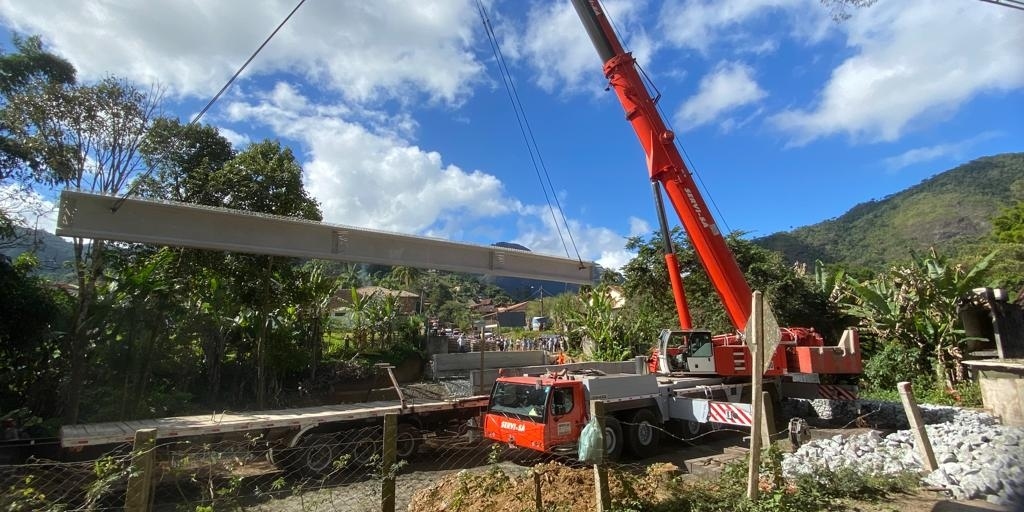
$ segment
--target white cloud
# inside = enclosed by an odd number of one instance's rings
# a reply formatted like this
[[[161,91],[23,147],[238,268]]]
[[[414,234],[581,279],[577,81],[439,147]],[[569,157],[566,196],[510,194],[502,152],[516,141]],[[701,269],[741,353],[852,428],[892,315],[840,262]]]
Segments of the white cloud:
[[[998,132],[984,132],[976,136],[957,142],[936,145],[911,149],[900,154],[882,160],[883,165],[892,172],[920,163],[947,157],[962,160],[966,151],[976,144],[999,136]]]
[[[49,233],[55,233],[58,206],[52,201],[48,200],[38,193],[30,189],[17,184],[0,185],[0,209],[8,215],[18,226],[43,230]]]
[[[792,36],[810,42],[816,42],[824,36],[828,27],[828,12],[815,0],[753,0],[731,1],[709,0],[672,0],[664,3],[659,18],[659,28],[667,43],[675,47],[694,50],[704,54],[721,45],[721,40],[738,38],[748,40],[747,48],[762,51],[774,51],[777,43],[767,40],[758,44],[750,44],[749,41],[763,40],[764,34],[755,36],[747,32],[745,25],[764,19],[772,11],[786,12],[793,21]]]
[[[251,138],[245,134],[237,132],[229,128],[223,127],[218,127],[217,129],[219,134],[229,141],[234,148],[240,149],[250,144]]]
[[[390,133],[375,132],[349,118],[351,114],[344,109],[312,103],[287,84],[280,83],[257,103],[235,102],[229,105],[228,112],[233,121],[247,121],[268,126],[276,133],[300,142],[307,150],[307,160],[304,164],[306,189],[321,203],[325,221],[406,233],[420,233],[439,222],[449,223],[455,230],[470,220],[496,216],[513,212],[518,208],[518,202],[506,196],[500,179],[480,171],[466,171],[456,166],[443,163],[439,153],[422,149]]]
[[[601,60],[582,26],[577,14],[569,2],[543,2],[535,4],[528,14],[526,27],[522,39],[507,43],[517,49],[517,53],[526,58],[535,71],[537,83],[543,90],[550,91],[565,89],[571,91],[587,89],[602,92],[605,83]],[[609,15],[628,39],[624,43],[641,64],[648,64],[657,48],[656,43],[648,36],[638,21],[646,1],[609,0],[603,4]]]
[[[841,25],[847,32],[847,44],[857,52],[834,69],[813,107],[787,110],[772,117],[772,124],[791,135],[793,145],[801,145],[822,137],[843,133],[855,140],[893,141],[915,126],[951,116],[962,105],[978,94],[1013,90],[1024,87],[1024,60],[1018,50],[1024,46],[1024,32],[1018,12],[969,2],[938,4],[920,1],[879,2],[870,8],[856,10],[853,18]]]
[[[306,2],[247,69],[243,77],[278,73],[295,74],[340,93],[348,100],[361,102],[385,99],[413,102],[420,95],[452,104],[462,100],[483,69],[473,55],[471,45],[478,21],[472,0],[382,0],[370,2]],[[82,2],[0,0],[0,17],[18,32],[40,34],[53,51],[70,59],[84,79],[91,80],[113,74],[147,84],[162,83],[174,94],[211,97],[294,6],[293,0],[188,0],[155,2],[106,0]]]
[[[715,121],[723,115],[746,105],[758,102],[768,94],[752,78],[753,70],[743,63],[731,62],[721,62],[708,74],[701,79],[698,93],[683,103],[676,113],[674,123],[683,131],[696,128]]]
[[[651,233],[652,229],[647,221],[636,217],[629,217],[629,223],[630,227],[629,236],[645,236]]]
[[[567,249],[571,259],[576,257],[564,225],[560,225],[565,247],[546,207],[534,205],[521,208],[520,213],[521,217],[517,223],[518,234],[513,241],[540,253],[566,256]],[[634,255],[624,250],[626,238],[610,229],[586,224],[573,219],[568,219],[569,224],[576,247],[583,259],[592,259],[604,268],[618,269],[630,260]],[[642,220],[631,218],[631,227],[641,227]]]

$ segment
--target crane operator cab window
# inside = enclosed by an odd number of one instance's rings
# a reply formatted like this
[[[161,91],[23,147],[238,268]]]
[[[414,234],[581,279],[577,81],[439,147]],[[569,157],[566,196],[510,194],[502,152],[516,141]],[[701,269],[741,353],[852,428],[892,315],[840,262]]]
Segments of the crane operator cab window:
[[[554,389],[552,396],[552,414],[555,416],[561,416],[567,414],[572,411],[574,406],[573,397],[573,389],[568,387],[559,387]]]

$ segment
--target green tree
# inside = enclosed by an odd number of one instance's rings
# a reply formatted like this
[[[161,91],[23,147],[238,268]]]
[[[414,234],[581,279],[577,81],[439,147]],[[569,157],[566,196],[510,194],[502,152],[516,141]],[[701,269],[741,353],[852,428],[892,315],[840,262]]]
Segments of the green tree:
[[[0,239],[8,239],[13,243],[18,236],[15,228],[20,217],[10,210],[12,204],[30,195],[34,181],[47,178],[43,172],[48,155],[47,148],[31,144],[18,134],[17,117],[11,118],[6,112],[10,99],[32,93],[39,94],[75,84],[76,73],[74,68],[68,61],[43,49],[39,36],[25,38],[15,35],[12,39],[15,52],[6,54],[0,48],[0,185],[16,185],[17,193],[4,200],[0,210]]]
[[[20,145],[33,148],[32,153],[41,156],[36,159],[38,171],[47,182],[108,194],[120,193],[129,179],[140,168],[141,158],[138,150],[159,102],[159,91],[144,91],[123,80],[109,78],[92,85],[53,85],[9,95],[3,112],[4,120],[12,138]],[[106,244],[100,239],[88,244],[82,239],[74,239],[74,264],[78,289],[78,300],[74,315],[71,338],[69,376],[67,381],[65,419],[70,423],[77,423],[82,388],[85,381],[89,348],[87,325],[98,281],[103,275]]]
[[[997,241],[1003,243],[1020,244],[1024,244],[1024,201],[1019,201],[1013,206],[1005,208],[992,221],[993,227],[992,234]]]
[[[308,377],[311,382],[316,379],[318,366],[323,358],[324,348],[324,334],[330,315],[330,306],[333,298],[339,289],[340,281],[327,275],[325,265],[321,262],[312,262],[303,266],[298,275],[300,279],[294,291],[297,310],[297,322],[304,352],[308,353],[309,361],[308,367],[309,371]]]
[[[214,126],[206,125],[186,125],[174,118],[157,118],[148,131],[140,149],[141,154],[147,166],[151,171],[150,175],[139,180],[137,187],[146,196],[195,204],[214,205],[218,203],[215,189],[210,188],[212,176],[223,168],[235,155],[230,142],[221,135]]]
[[[209,177],[210,197],[220,206],[248,211],[294,217],[318,221],[322,219],[318,204],[305,191],[302,184],[302,170],[290,150],[273,141],[265,141],[251,145]],[[279,310],[274,298],[291,279],[287,274],[293,262],[287,258],[262,256],[236,255],[238,265],[233,271],[238,278],[235,282],[244,283],[244,276],[261,276],[242,292],[247,304],[258,304],[259,319],[255,321],[254,344],[257,404],[261,407],[266,405],[267,380],[267,362],[274,312]]]
[[[775,307],[775,314],[781,325],[810,326],[830,336],[842,330],[841,316],[829,306],[826,294],[817,289],[812,279],[800,268],[785,264],[779,253],[762,248],[743,238],[740,232],[727,237],[727,243],[744,274],[751,289],[762,291]],[[678,325],[672,292],[666,268],[659,233],[648,238],[634,237],[627,242],[627,249],[637,251],[637,256],[623,267],[627,302],[647,321],[666,327]],[[685,291],[694,326],[720,333],[735,330],[724,310],[716,286],[711,282],[681,230],[674,228],[672,235],[676,248]]]
[[[921,257],[915,255],[911,264],[897,266],[871,280],[861,282],[850,277],[846,278],[844,294],[840,300],[847,313],[859,319],[859,326],[879,343],[881,351],[887,354],[881,364],[888,360],[899,366],[906,362],[906,357],[898,356],[893,344],[916,356],[916,364],[900,368],[907,373],[893,377],[902,380],[909,380],[918,375],[936,375],[937,382],[955,384],[964,380],[963,358],[967,340],[961,327],[957,311],[957,301],[972,289],[982,285],[985,271],[996,254],[991,253],[971,268],[951,263],[933,250],[929,255]],[[895,371],[885,368],[884,373],[896,375]],[[872,371],[872,361],[868,362],[868,371]]]
[[[0,257],[0,288],[3,292],[3,298],[0,302],[0,416],[15,409],[26,408],[35,416],[50,417],[58,413],[59,402],[52,400],[60,391],[62,360],[66,351],[66,334],[71,313],[72,299],[68,294],[32,274],[39,261],[31,253],[24,253],[12,263],[4,257]]]

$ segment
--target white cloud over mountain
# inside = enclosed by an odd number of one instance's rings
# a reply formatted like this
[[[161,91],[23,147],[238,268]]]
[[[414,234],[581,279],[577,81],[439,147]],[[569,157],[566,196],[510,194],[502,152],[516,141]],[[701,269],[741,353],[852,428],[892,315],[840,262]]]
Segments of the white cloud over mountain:
[[[882,1],[869,8],[858,10],[851,19],[841,25],[854,54],[836,67],[810,107],[786,109],[772,117],[772,124],[792,136],[792,144],[803,145],[822,137],[844,135],[861,142],[894,141],[916,126],[927,125],[949,118],[965,103],[979,94],[1004,92],[1024,87],[1024,60],[1019,52],[1024,45],[1024,33],[1019,12],[978,2]]]

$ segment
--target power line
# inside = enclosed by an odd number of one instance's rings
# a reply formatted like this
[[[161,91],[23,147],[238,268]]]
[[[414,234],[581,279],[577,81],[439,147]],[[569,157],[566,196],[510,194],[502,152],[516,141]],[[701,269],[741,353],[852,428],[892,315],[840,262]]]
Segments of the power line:
[[[209,101],[200,112],[195,115],[192,120],[188,123],[187,127],[191,127],[197,123],[219,99],[247,67],[305,2],[307,0],[299,0],[295,6],[289,13],[229,79],[223,86]],[[127,198],[135,192],[141,180],[136,179],[125,195],[118,199],[111,210],[116,212]],[[152,166],[142,174],[141,178],[146,178],[153,172]]]
[[[545,164],[517,90],[495,34],[485,7],[481,0],[477,0],[478,11],[505,87],[507,95],[513,108],[518,124],[547,203],[555,227],[567,257],[571,257],[559,223],[560,217],[577,260],[583,265],[582,259],[554,187],[551,182],[550,175]],[[558,211],[559,216],[555,216],[555,209],[552,205],[552,196]]]
[[[992,4],[1024,11],[1024,1],[1018,0],[980,0],[980,1]]]

